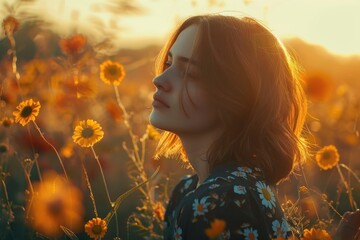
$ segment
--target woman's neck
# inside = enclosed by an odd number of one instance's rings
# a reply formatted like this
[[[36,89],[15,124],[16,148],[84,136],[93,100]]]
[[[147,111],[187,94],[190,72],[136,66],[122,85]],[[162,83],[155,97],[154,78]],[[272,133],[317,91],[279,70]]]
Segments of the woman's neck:
[[[212,143],[217,139],[220,134],[220,129],[214,129],[211,131],[207,131],[206,133],[196,134],[180,134],[178,135],[181,140],[182,144],[187,156],[189,162],[195,171],[199,179],[198,184],[201,184],[210,174],[209,166],[207,156],[208,151]]]

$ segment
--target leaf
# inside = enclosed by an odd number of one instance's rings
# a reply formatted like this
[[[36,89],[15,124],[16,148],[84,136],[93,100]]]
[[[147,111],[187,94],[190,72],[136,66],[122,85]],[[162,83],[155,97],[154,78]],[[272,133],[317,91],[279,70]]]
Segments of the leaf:
[[[113,204],[113,208],[107,215],[104,219],[106,222],[107,223],[109,222],[121,204],[125,199],[138,189],[147,183],[151,180],[158,174],[159,170],[160,167],[159,166],[150,178],[149,178],[145,181],[136,186],[135,186],[126,192],[120,195]]]
[[[75,240],[79,240],[77,236],[69,229],[63,226],[60,226],[60,227],[62,230],[70,239]]]

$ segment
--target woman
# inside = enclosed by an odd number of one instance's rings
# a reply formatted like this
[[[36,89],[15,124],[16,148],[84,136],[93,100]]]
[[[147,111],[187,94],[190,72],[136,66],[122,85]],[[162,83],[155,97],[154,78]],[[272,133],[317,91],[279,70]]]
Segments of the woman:
[[[277,183],[287,177],[292,170],[295,162],[302,160],[306,152],[306,146],[301,137],[301,133],[306,112],[306,101],[297,75],[296,68],[283,45],[269,30],[252,18],[241,18],[219,15],[204,15],[191,17],[183,22],[174,33],[160,54],[157,63],[157,76],[153,82],[156,87],[150,121],[155,127],[165,130],[157,148],[157,156],[179,156],[190,164],[196,174],[181,180],[174,189],[166,210],[165,221],[164,239],[181,239],[198,240],[219,237],[223,239],[260,239],[287,238],[292,233],[276,198],[274,187]]]

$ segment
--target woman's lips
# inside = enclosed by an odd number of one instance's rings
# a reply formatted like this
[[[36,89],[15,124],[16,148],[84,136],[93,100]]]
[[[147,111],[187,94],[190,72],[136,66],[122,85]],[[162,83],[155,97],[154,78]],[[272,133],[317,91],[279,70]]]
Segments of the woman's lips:
[[[169,105],[162,100],[159,96],[156,95],[155,94],[153,98],[154,100],[152,104],[153,107],[156,108],[169,108]]]

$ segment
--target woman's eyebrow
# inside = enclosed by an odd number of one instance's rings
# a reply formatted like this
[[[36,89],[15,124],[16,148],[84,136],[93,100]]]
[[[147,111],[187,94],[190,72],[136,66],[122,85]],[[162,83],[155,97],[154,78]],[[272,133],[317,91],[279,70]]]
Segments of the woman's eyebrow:
[[[177,54],[176,59],[181,62],[193,64],[193,65],[198,66],[198,61],[194,60],[195,59],[190,59],[187,57],[179,55],[178,56]],[[168,57],[173,58],[173,56],[171,52],[169,50],[168,55]]]

